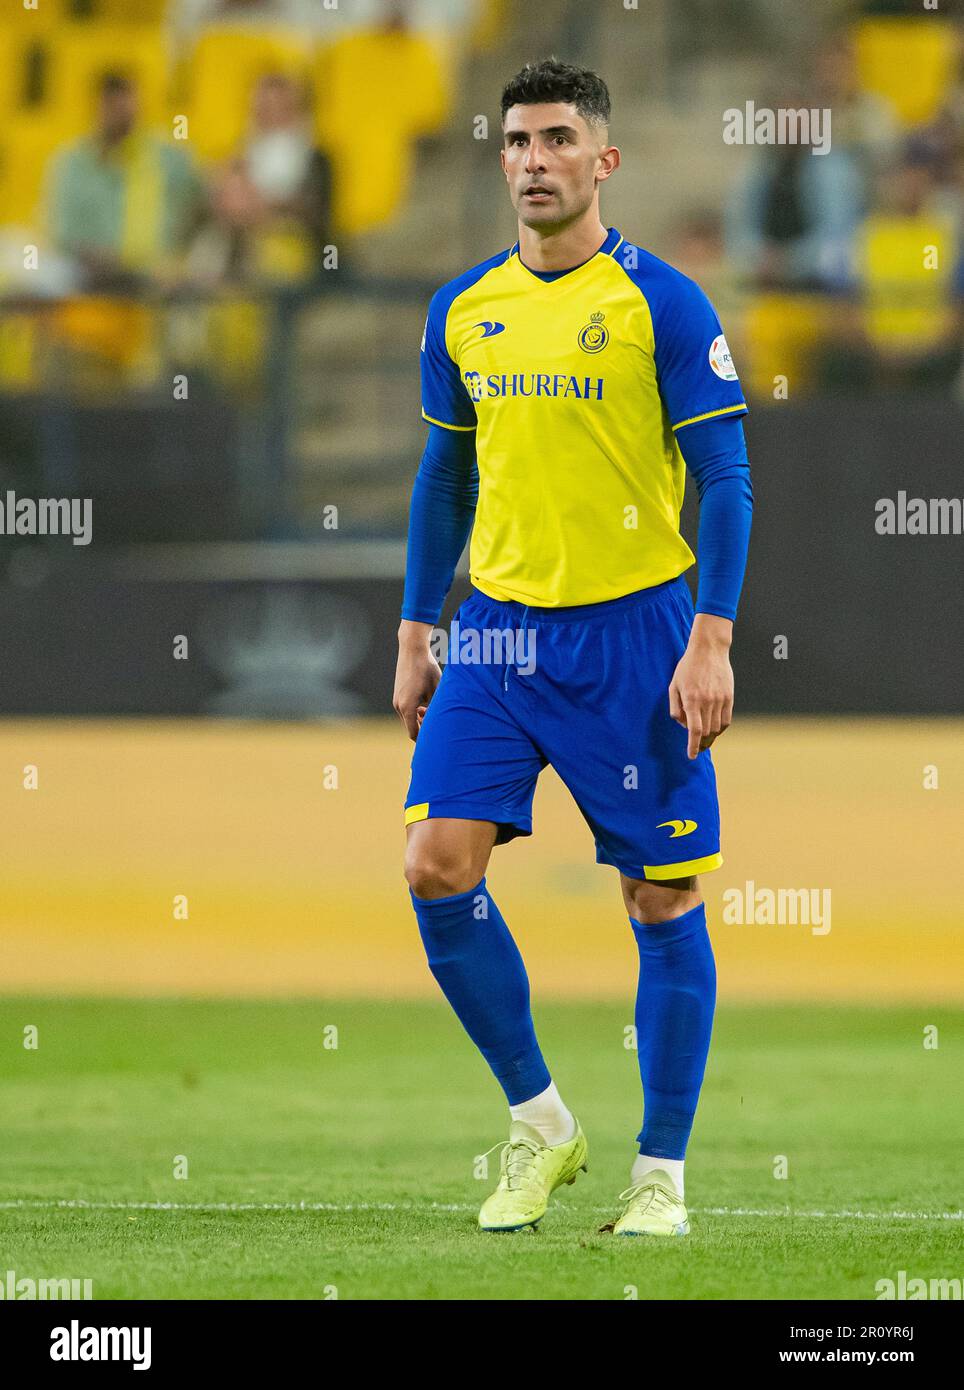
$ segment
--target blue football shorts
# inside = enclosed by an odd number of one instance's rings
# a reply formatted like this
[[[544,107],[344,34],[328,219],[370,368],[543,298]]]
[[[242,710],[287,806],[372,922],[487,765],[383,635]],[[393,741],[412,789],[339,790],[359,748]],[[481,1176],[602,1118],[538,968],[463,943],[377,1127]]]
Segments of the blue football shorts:
[[[612,865],[631,878],[657,881],[684,877],[718,868],[722,863],[716,779],[709,749],[688,760],[686,730],[670,717],[668,687],[686,646],[695,613],[689,590],[683,577],[608,601],[575,607],[541,608],[490,598],[475,587],[454,616],[448,635],[448,659],[414,745],[404,824],[431,818],[485,819],[498,825],[496,844],[532,833],[532,802],[539,772],[550,763],[573,796],[595,839],[597,863]]]

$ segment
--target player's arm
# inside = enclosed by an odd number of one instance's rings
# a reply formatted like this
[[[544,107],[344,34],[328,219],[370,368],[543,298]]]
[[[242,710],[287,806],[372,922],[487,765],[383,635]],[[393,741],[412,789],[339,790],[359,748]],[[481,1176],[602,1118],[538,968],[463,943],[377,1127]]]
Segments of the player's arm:
[[[688,730],[688,756],[693,759],[731,724],[733,712],[734,683],[729,653],[746,564],[753,505],[752,487],[741,416],[723,415],[689,425],[677,432],[677,442],[699,492],[700,510],[697,556],[699,574],[695,618],[686,652],[678,664],[669,688],[670,715]]]
[[[399,648],[393,704],[412,740],[416,739],[421,720],[440,679],[441,670],[429,647],[431,632],[438,619],[473,522],[478,494],[475,409],[447,343],[447,316],[454,296],[451,284],[437,291],[430,300],[420,351],[422,414],[431,428],[415,480],[410,509],[405,588],[398,638]]]
[[[401,621],[398,633],[399,647],[393,705],[413,740],[442,673],[429,645],[432,629],[437,623],[473,522],[479,490],[474,431],[454,431],[432,424],[415,480],[410,507],[405,584]]]
[[[729,661],[729,648],[746,558],[752,498],[741,419],[748,409],[717,313],[702,289],[685,276],[670,277],[665,295],[655,297],[652,309],[656,367],[659,387],[677,443],[700,492],[700,528],[698,542],[699,583],[695,617],[687,650],[677,667],[668,691],[670,714],[688,730],[688,756],[693,759],[730,725],[733,707],[733,676]]]

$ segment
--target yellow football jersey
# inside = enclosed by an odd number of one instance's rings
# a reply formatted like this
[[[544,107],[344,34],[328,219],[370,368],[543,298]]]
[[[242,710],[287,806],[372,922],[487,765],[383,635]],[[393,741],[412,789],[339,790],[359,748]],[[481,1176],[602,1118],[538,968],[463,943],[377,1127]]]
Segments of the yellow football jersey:
[[[718,317],[704,293],[693,281],[611,229],[597,253],[575,269],[535,273],[520,260],[518,242],[441,287],[431,299],[421,346],[422,412],[424,419],[448,429],[475,431],[480,490],[470,548],[470,575],[473,585],[491,597],[549,608],[600,602],[672,579],[690,567],[695,557],[678,530],[686,472],[675,434],[700,420],[747,411]]]

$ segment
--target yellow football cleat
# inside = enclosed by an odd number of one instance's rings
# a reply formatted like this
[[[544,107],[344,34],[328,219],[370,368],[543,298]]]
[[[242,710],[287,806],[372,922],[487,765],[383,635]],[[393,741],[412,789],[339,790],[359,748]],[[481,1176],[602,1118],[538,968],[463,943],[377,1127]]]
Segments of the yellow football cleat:
[[[561,1144],[547,1147],[537,1131],[521,1121],[512,1121],[508,1141],[502,1148],[499,1185],[482,1205],[478,1219],[479,1229],[489,1232],[510,1232],[536,1226],[546,1211],[551,1193],[561,1184],[574,1184],[578,1171],[587,1171],[588,1143],[577,1120],[575,1137]]]
[[[641,1181],[620,1194],[619,1200],[626,1202],[625,1209],[612,1225],[601,1228],[616,1235],[627,1236],[655,1235],[662,1236],[685,1236],[690,1230],[687,1211],[668,1174],[663,1170],[656,1169],[646,1174]]]

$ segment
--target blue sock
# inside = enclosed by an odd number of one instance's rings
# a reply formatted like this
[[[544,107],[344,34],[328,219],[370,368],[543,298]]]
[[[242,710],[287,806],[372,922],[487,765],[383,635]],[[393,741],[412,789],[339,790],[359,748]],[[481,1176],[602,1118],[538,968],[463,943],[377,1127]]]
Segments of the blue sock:
[[[703,903],[677,918],[661,924],[643,924],[629,917],[639,949],[640,969],[635,1016],[639,1067],[644,1095],[644,1124],[638,1139],[640,1153],[671,1159],[683,1159],[692,1127],[708,1055],[716,995],[715,963],[707,927]]]
[[[541,1093],[552,1083],[537,1041],[530,1010],[529,984],[523,960],[503,918],[487,890],[485,876],[474,889],[443,898],[421,899],[410,892],[431,971],[471,1039],[478,1047],[505,1092],[509,1105],[519,1104]]]

